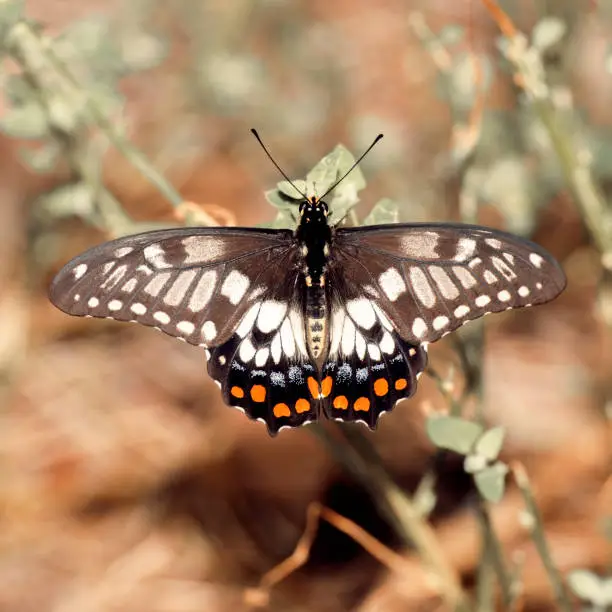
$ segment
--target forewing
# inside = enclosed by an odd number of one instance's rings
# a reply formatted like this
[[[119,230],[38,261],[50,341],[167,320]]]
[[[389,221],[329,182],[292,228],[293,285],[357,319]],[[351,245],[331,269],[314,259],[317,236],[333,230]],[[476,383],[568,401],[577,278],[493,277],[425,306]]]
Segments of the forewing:
[[[556,260],[539,245],[507,233],[476,226],[457,224],[396,224],[337,230],[334,237],[333,260],[330,265],[342,271],[348,285],[362,287],[363,295],[376,302],[402,337],[412,344],[432,342],[470,320],[476,319],[488,313],[545,303],[555,298],[566,287],[565,275]]]
[[[286,230],[255,230],[231,228],[177,228],[124,237],[93,248],[72,260],[55,277],[50,290],[50,298],[53,304],[68,314],[79,316],[105,317],[123,321],[133,321],[158,328],[168,334],[182,339],[194,345],[215,346],[227,341],[251,305],[274,290],[280,279],[291,274],[296,265],[292,233]]]

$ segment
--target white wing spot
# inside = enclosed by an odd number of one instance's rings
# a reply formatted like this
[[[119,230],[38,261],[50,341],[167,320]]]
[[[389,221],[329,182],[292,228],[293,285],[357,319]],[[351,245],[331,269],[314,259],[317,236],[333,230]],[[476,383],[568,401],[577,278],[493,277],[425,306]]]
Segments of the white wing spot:
[[[419,317],[414,320],[412,327],[412,331],[414,335],[418,338],[422,337],[426,333],[427,329],[427,323],[421,318]]]
[[[189,270],[185,270],[179,273],[179,274],[167,292],[164,298],[165,303],[172,306],[178,306],[183,300],[185,298],[190,286],[198,272],[197,270],[193,269]]]
[[[255,359],[255,363],[257,367],[263,367],[267,361],[269,357],[270,353],[270,349],[266,347],[260,349],[256,352]]]
[[[79,295],[81,294],[75,294],[73,297],[74,301],[79,301],[81,296]]]
[[[358,330],[356,333],[356,340],[355,344],[356,352],[359,358],[359,359],[363,360],[365,358],[366,350],[366,342],[364,337]]]
[[[444,269],[437,266],[430,266],[429,271],[443,297],[448,300],[455,300],[459,295],[459,291]]]
[[[528,287],[526,286],[521,286],[518,290],[518,292],[519,296],[523,297],[527,297],[530,293],[530,291]]]
[[[477,266],[482,263],[482,259],[478,257],[474,258],[476,259],[471,260],[468,264],[468,266],[472,269],[473,269]]]
[[[508,265],[505,261],[497,257],[492,257],[491,260],[495,268],[503,275],[506,280],[510,281],[516,278],[516,273]]]
[[[484,274],[484,278],[487,283],[489,284],[493,284],[499,281],[498,277],[489,270],[485,270]]]
[[[536,284],[536,288],[539,290],[541,290],[543,286],[541,282],[537,282]]]
[[[475,299],[475,302],[476,306],[481,307],[481,308],[487,305],[491,302],[491,298],[489,296],[485,295],[481,295]]]
[[[103,274],[105,275],[109,273],[116,263],[115,261],[110,261],[103,265]]]
[[[514,265],[514,257],[511,253],[505,252],[502,253],[502,254],[505,259],[512,265]]]
[[[221,294],[228,298],[231,304],[235,305],[238,304],[245,294],[250,284],[248,277],[237,270],[232,270],[225,279],[221,288]]]
[[[153,276],[149,283],[145,286],[144,291],[150,295],[156,297],[164,287],[170,278],[171,273],[167,272],[163,272]]]
[[[495,249],[499,249],[503,246],[500,240],[493,238],[488,238],[484,240],[486,244]]]
[[[123,286],[121,290],[125,292],[130,293],[135,289],[138,281],[134,276],[133,278],[129,279]]]
[[[381,323],[384,327],[390,331],[393,331],[393,327],[389,319],[386,315],[375,302],[372,302],[372,305]]]
[[[435,330],[440,330],[447,326],[449,323],[449,318],[443,315],[441,315],[434,318],[433,322],[433,326]]]
[[[170,316],[166,313],[162,311],[156,311],[153,316],[154,319],[164,325],[169,323],[171,319],[170,320]]]
[[[274,337],[271,344],[271,354],[275,364],[279,364],[282,354],[282,349],[280,333],[279,331]]]
[[[239,357],[244,363],[248,363],[255,355],[256,351],[252,343],[249,338],[242,341],[239,351]]]
[[[213,341],[217,334],[217,330],[215,325],[213,321],[206,321],[202,327],[202,332],[203,336],[206,341]]]
[[[410,281],[415,294],[421,303],[427,308],[432,308],[436,302],[436,296],[424,272],[418,267],[415,266],[410,268],[409,275]]]
[[[130,309],[134,314],[139,315],[143,315],[147,312],[147,308],[144,304],[140,303],[134,303],[130,306]]]
[[[539,254],[535,253],[530,253],[529,258],[530,262],[537,268],[541,268],[541,266],[544,260]]]
[[[457,244],[457,249],[454,258],[455,261],[463,262],[470,258],[473,255],[477,245],[476,241],[474,239],[466,238],[460,238]]]
[[[507,290],[503,290],[499,292],[497,296],[500,301],[502,302],[506,302],[510,300],[511,299],[511,295]]]
[[[108,309],[111,311],[117,311],[121,309],[123,305],[122,301],[116,299],[112,300],[108,303]]]
[[[390,355],[394,353],[395,349],[395,344],[391,335],[389,332],[385,332],[379,344],[380,350],[385,353]]]
[[[378,346],[374,344],[370,343],[369,343],[367,347],[370,358],[376,361],[380,361],[382,357],[381,352]]]
[[[376,315],[369,299],[365,298],[359,298],[348,301],[346,307],[349,314],[352,318],[361,328],[369,330],[373,327],[376,322]]]
[[[355,343],[356,328],[351,319],[345,316],[341,340],[341,346],[343,354],[348,355],[352,354],[354,349]]]
[[[272,300],[267,300],[262,303],[257,320],[257,328],[264,333],[268,333],[279,328],[285,317],[287,310],[287,304],[283,302]]]
[[[287,317],[281,326],[280,331],[280,336],[282,344],[282,349],[287,357],[291,358],[295,355],[296,349],[295,340],[290,320]]]
[[[159,244],[155,243],[148,246],[143,249],[143,255],[146,260],[155,268],[159,269],[164,268],[170,268],[173,266],[165,260],[165,252]]]
[[[86,264],[82,263],[78,265],[73,269],[73,272],[75,279],[80,279],[87,271],[88,267]]]
[[[125,274],[127,270],[127,265],[123,265],[116,268],[108,277],[101,286],[102,289],[112,289],[118,284]]]
[[[240,323],[236,329],[236,333],[242,338],[246,337],[252,329],[258,314],[260,306],[260,302],[252,305],[243,317]]]
[[[380,285],[390,301],[395,302],[406,290],[406,286],[404,281],[398,270],[392,267],[379,275],[378,281]]]
[[[210,270],[203,273],[196,285],[189,300],[188,307],[192,312],[200,312],[206,307],[214,291],[217,277],[217,272],[214,270]]]
[[[130,253],[134,250],[133,247],[123,247],[119,248],[114,251],[114,255],[118,258],[122,258]]]
[[[181,321],[177,323],[176,327],[178,331],[186,335],[188,335],[192,334],[195,328],[195,325],[190,321]]]
[[[453,271],[463,287],[463,288],[468,289],[476,285],[477,281],[475,277],[466,269],[462,267],[457,266],[453,267]]]
[[[226,364],[226,358],[224,355],[220,355],[218,358],[218,363],[222,366]]]
[[[462,318],[463,317],[469,313],[470,309],[467,305],[461,305],[456,308],[454,312],[454,316],[458,318]]]
[[[99,304],[100,303],[98,298],[96,297],[91,297],[88,301],[87,305],[89,306],[87,307],[93,308],[97,307]]]

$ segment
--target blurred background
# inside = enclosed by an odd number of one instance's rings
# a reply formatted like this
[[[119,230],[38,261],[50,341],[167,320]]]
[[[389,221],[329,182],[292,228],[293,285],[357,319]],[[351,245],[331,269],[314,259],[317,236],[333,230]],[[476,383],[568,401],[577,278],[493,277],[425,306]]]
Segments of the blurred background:
[[[472,417],[479,397],[487,424],[506,427],[503,461],[526,466],[556,568],[563,574],[581,568],[603,577],[612,575],[611,384],[612,283],[609,203],[612,189],[612,9],[604,0],[505,0],[498,5],[526,37],[520,75],[494,18],[479,0],[324,1],[32,0],[1,3],[0,30],[4,54],[0,154],[0,459],[0,610],[9,612],[218,611],[247,609],[243,589],[257,585],[264,573],[290,555],[303,532],[309,503],[320,501],[405,557],[401,572],[392,571],[348,537],[324,522],[319,529],[307,564],[270,591],[268,609],[334,611],[448,610],[415,549],[402,539],[365,483],[348,472],[309,426],[270,438],[263,427],[222,404],[217,388],[207,376],[204,353],[147,328],[65,316],[50,305],[45,294],[52,277],[67,260],[92,245],[130,231],[195,221],[225,225],[271,223],[277,212],[263,196],[280,178],[248,131],[255,126],[287,174],[299,179],[339,142],[358,155],[380,131],[386,136],[360,167],[368,184],[355,211],[362,220],[378,199],[392,198],[401,221],[476,221],[533,238],[560,259],[569,279],[565,293],[548,306],[487,317],[483,342],[476,323],[459,344],[450,336],[429,349],[434,376],[422,376],[418,394],[382,420],[376,433],[362,432],[388,474],[409,496],[422,486],[424,473],[435,475],[430,520],[446,564],[483,611],[505,607],[482,587],[483,534],[478,498],[458,456],[446,454],[440,462],[425,433],[426,414],[449,409],[449,398],[464,402],[464,415]],[[504,499],[486,510],[502,552],[522,591],[516,610],[560,610],[531,534],[520,492],[510,477]],[[182,199],[196,204],[188,209],[175,207]]]

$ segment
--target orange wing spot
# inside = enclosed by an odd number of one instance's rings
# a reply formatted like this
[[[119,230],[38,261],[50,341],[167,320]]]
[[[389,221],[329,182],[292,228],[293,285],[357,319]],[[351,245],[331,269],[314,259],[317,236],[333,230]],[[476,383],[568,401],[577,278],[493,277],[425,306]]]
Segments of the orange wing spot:
[[[301,413],[305,412],[309,410],[310,410],[310,402],[303,398],[299,398],[301,399],[298,399],[295,405],[296,412]]]
[[[243,389],[242,388],[237,386],[233,386],[230,391],[231,395],[237,398],[243,398],[245,394]]]
[[[394,385],[396,390],[402,390],[406,388],[408,383],[406,379],[405,378],[401,378],[397,380],[396,380]]]
[[[273,412],[274,416],[278,418],[283,417],[289,417],[291,413],[288,405],[284,403],[277,403],[273,408]]]
[[[337,409],[344,410],[348,409],[348,401],[346,397],[341,395],[334,398],[333,403],[333,407]]]
[[[313,398],[318,399],[319,397],[320,392],[319,385],[315,378],[311,377],[308,377],[307,382],[308,388]]]
[[[364,397],[360,397],[355,401],[354,406],[354,410],[359,411],[369,411],[370,407],[370,401],[368,398]]]
[[[333,381],[331,377],[327,376],[328,377],[324,378],[321,384],[321,393],[324,398],[328,396],[331,392],[333,384]]]
[[[374,391],[377,396],[383,396],[387,394],[389,389],[388,381],[384,378],[380,378],[375,381],[374,386]]]
[[[254,385],[251,389],[250,393],[253,401],[260,403],[264,402],[266,397],[266,390],[264,386],[260,385]]]

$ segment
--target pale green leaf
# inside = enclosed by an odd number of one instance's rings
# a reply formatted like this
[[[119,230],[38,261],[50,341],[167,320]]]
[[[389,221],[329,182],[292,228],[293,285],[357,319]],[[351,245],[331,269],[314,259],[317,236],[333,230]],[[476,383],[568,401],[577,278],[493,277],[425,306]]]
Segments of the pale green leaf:
[[[499,502],[503,496],[505,488],[505,480],[508,469],[506,465],[498,461],[497,463],[478,472],[473,475],[475,484],[479,492],[483,498],[490,502]]]
[[[426,430],[430,439],[436,446],[456,452],[465,455],[469,454],[479,436],[483,433],[483,427],[477,423],[457,417],[445,416],[431,416],[426,423]]]
[[[474,474],[481,471],[486,468],[488,463],[486,458],[481,455],[475,454],[470,454],[465,457],[464,464],[464,469],[466,473]]]
[[[49,131],[49,126],[46,114],[42,107],[34,103],[30,103],[23,106],[20,106],[9,109],[0,120],[0,130],[9,137],[27,139],[39,139],[48,135]]]
[[[39,173],[47,173],[54,169],[58,162],[60,153],[60,148],[55,141],[51,141],[35,149],[27,148],[19,148],[19,155],[23,162],[33,170]]]
[[[304,198],[303,194],[307,193],[306,192],[306,181],[299,179],[293,181],[293,185],[288,181],[284,180],[277,183],[277,189],[282,193],[288,197],[294,200],[303,200]]]
[[[399,219],[399,207],[396,202],[388,198],[384,198],[378,201],[363,221],[362,225],[373,225],[380,224],[397,223]]]
[[[496,460],[502,447],[505,435],[505,431],[503,427],[495,427],[485,432],[476,442],[474,448],[474,453],[479,455],[490,461]]]
[[[450,24],[445,26],[437,33],[437,40],[445,46],[449,46],[457,44],[463,40],[465,36],[465,30],[464,26],[457,24]]]
[[[280,209],[277,214],[274,220],[260,224],[259,223],[259,227],[278,229],[294,229],[296,225],[296,221],[294,216],[292,216],[290,210],[286,209]]]
[[[531,38],[533,46],[541,51],[549,48],[561,40],[567,31],[567,26],[565,22],[557,17],[547,16],[540,20],[534,27],[532,31]]]
[[[94,199],[94,191],[91,186],[83,182],[64,185],[57,188],[50,192],[43,195],[37,199],[36,204],[54,217],[59,217],[75,215],[84,216],[89,216],[93,213],[95,200]]]
[[[604,608],[612,604],[612,578],[602,578],[588,570],[574,570],[567,575],[567,582],[570,588],[579,598]]]

